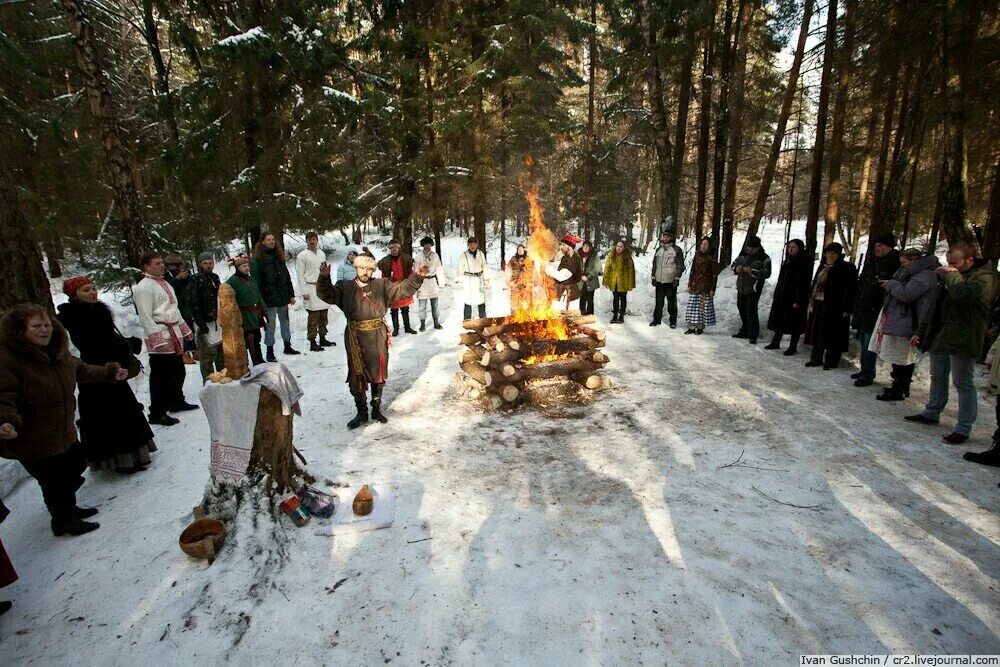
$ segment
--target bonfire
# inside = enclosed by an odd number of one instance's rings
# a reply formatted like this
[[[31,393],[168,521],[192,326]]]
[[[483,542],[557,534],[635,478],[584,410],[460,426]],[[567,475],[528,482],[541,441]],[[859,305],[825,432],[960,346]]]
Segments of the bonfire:
[[[511,283],[511,315],[504,317],[469,319],[462,323],[467,331],[459,336],[459,343],[464,346],[458,379],[471,398],[484,400],[493,409],[525,402],[540,405],[586,398],[586,392],[610,388],[609,379],[596,373],[608,363],[608,357],[600,350],[605,346],[606,333],[588,326],[597,321],[594,316],[567,309],[556,298],[555,282],[544,271],[558,250],[558,239],[544,224],[543,212],[535,190],[528,190],[526,197],[530,209],[529,232],[524,270]]]

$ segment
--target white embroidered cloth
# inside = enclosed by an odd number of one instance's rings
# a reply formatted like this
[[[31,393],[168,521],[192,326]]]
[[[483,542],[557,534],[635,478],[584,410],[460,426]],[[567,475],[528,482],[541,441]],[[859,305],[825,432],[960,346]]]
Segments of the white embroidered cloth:
[[[335,512],[329,523],[314,526],[314,534],[328,536],[369,531],[389,527],[394,521],[396,498],[396,491],[393,483],[367,483],[373,495],[373,510],[369,515],[361,517],[355,515],[352,508],[353,500],[360,488],[338,490],[336,494]]]
[[[223,384],[208,382],[202,390],[200,396],[201,403],[209,422],[211,437],[211,473],[214,480],[230,483],[237,483],[245,476],[249,463],[256,423],[257,409],[261,387],[255,384],[246,384],[234,382]]]

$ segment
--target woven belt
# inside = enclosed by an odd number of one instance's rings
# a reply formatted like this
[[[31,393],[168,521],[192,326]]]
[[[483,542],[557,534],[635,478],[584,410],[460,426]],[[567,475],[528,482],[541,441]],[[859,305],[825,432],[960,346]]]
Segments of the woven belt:
[[[378,329],[380,327],[385,325],[384,319],[368,319],[370,320],[349,321],[349,327],[353,330],[357,330],[366,331]]]

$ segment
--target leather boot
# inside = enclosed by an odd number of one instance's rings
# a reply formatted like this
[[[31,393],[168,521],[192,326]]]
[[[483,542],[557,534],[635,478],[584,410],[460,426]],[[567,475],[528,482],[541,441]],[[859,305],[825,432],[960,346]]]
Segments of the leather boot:
[[[289,342],[284,342],[283,354],[288,355],[295,355],[302,354],[298,351],[293,349]]]
[[[319,346],[324,347],[336,346],[336,342],[330,341],[326,339],[325,335],[320,335],[319,340]]]
[[[419,333],[410,326],[409,307],[407,307],[402,309],[402,316],[404,327],[404,331],[410,334],[414,334]]]
[[[273,344],[266,347],[266,362],[276,362],[277,360],[275,356]]]
[[[770,343],[764,347],[764,349],[773,350],[780,349],[780,345],[782,337],[782,334],[778,333],[775,333]]]
[[[788,349],[783,353],[785,357],[786,356],[794,356],[797,352],[797,346],[799,341],[800,335],[792,335],[790,339]]]
[[[310,352],[319,352],[324,351],[324,348],[318,343],[314,340],[310,340],[309,343],[310,346],[309,349]]]
[[[439,321],[435,319],[433,325],[435,330],[439,330],[443,329],[443,327],[439,322]]]
[[[963,455],[963,458],[968,461],[990,466],[1000,467],[1000,427],[994,432],[993,441],[993,446],[988,450],[981,452],[968,452]]]
[[[356,415],[347,425],[349,429],[354,429],[368,422],[369,416],[366,401],[366,394],[361,393],[357,394],[354,394],[354,398],[357,411]]]
[[[61,536],[65,534],[76,536],[83,535],[99,528],[99,524],[95,522],[88,522],[72,516],[68,518],[58,519],[53,518],[51,523],[52,531],[55,536]]]
[[[393,327],[392,336],[395,337],[399,335],[399,309],[391,309],[390,311]]]
[[[372,384],[371,417],[373,420],[384,424],[389,421],[381,411],[382,394],[384,388],[384,384]]]

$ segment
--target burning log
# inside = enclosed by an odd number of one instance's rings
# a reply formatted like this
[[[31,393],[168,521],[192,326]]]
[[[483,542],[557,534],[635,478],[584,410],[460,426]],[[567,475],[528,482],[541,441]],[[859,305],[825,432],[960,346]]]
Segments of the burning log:
[[[523,366],[511,375],[505,377],[505,382],[515,383],[531,379],[553,378],[563,376],[568,376],[579,373],[591,373],[603,367],[604,363],[597,363],[587,359],[577,357],[573,358]]]
[[[581,325],[577,327],[578,331],[585,334],[591,338],[597,341],[606,341],[606,332],[599,330],[594,329],[588,326]]]

